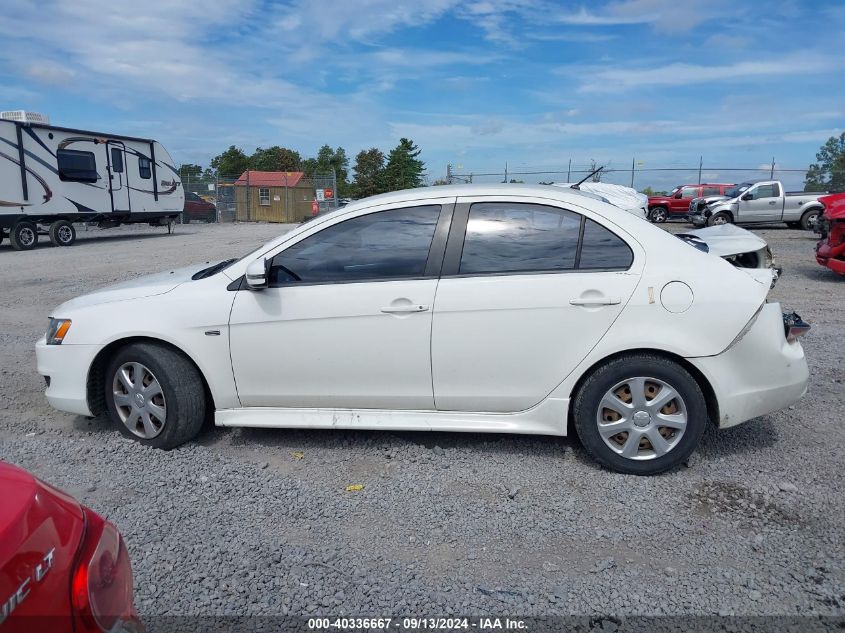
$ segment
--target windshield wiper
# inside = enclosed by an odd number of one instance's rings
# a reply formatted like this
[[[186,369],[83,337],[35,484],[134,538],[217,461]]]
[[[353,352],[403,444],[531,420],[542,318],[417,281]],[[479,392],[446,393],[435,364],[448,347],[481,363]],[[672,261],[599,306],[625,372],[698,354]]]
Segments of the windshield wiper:
[[[192,280],[197,280],[206,278],[213,275],[238,260],[235,258],[225,260],[199,271],[192,276]]]

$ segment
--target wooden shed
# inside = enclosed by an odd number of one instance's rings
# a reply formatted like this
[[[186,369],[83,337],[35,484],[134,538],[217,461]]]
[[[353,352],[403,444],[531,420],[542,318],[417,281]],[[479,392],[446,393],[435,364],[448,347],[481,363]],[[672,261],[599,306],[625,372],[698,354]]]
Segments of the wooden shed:
[[[251,170],[243,173],[234,184],[236,208],[235,220],[240,221],[262,221],[286,223],[296,223],[312,215],[312,203],[315,198],[315,191],[311,182],[304,178],[304,172],[255,171]]]

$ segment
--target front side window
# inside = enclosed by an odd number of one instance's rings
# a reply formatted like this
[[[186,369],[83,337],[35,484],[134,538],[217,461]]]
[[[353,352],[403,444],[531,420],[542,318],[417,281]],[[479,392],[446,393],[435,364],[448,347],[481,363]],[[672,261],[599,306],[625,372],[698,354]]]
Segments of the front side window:
[[[776,184],[772,183],[758,186],[757,188],[752,191],[753,195],[753,199],[757,199],[777,197],[779,194],[779,190]]]
[[[94,154],[91,152],[63,149],[57,150],[57,163],[60,180],[64,181],[93,183],[97,181],[99,177],[96,170],[96,162]]]
[[[699,189],[698,187],[683,187],[681,191],[681,198],[691,198],[698,197],[698,193]]]
[[[419,277],[424,275],[431,245],[440,212],[440,205],[429,205],[377,212],[353,218],[328,227],[283,250],[272,259],[270,270],[270,284],[275,286],[308,283],[348,282]]]
[[[458,274],[493,273],[566,270],[575,268],[579,237],[581,216],[575,213],[556,208],[539,205],[515,203],[475,203],[470,210]]]
[[[139,176],[143,179],[150,179],[152,174],[151,173],[151,162],[149,158],[141,156],[139,156]]]
[[[259,188],[259,204],[263,206],[270,205],[270,192],[269,188]]]

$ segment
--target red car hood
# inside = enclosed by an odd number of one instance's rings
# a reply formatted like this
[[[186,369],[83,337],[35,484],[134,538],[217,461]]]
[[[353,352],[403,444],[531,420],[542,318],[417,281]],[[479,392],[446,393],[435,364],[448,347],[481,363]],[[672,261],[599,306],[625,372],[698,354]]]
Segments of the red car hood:
[[[845,193],[843,194],[834,194],[820,197],[819,200],[824,206],[825,210],[823,216],[829,220],[841,220],[845,219]]]
[[[670,202],[674,199],[668,196],[649,196],[648,199],[649,204],[657,203]]]
[[[60,616],[52,623],[57,631],[62,630],[65,622],[70,626],[70,576],[74,557],[81,541],[84,529],[83,511],[79,503],[71,497],[42,482],[26,471],[0,461],[0,584],[0,622],[3,633],[21,631],[31,624],[24,616]]]

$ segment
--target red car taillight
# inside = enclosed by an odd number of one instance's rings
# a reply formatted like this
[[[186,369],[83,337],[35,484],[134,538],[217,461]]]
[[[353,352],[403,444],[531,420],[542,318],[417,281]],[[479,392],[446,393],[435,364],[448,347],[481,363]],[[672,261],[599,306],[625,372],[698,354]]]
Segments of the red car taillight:
[[[133,602],[133,580],[130,560],[123,540],[116,527],[95,513],[85,508],[86,527],[84,540],[72,575],[71,596],[75,617],[75,632],[105,632],[122,629],[143,631],[143,627],[137,617]]]

